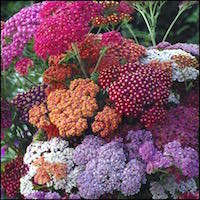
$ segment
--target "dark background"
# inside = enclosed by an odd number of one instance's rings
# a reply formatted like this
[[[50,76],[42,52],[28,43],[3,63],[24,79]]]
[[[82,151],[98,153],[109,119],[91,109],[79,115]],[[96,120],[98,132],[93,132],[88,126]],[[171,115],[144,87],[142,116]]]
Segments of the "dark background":
[[[178,20],[175,24],[169,36],[168,35],[167,41],[171,42],[172,43],[182,42],[195,43],[199,43],[199,4],[194,4],[192,8],[186,11],[180,16]],[[156,40],[157,43],[160,42],[171,22],[172,22],[178,11],[178,6],[180,2],[181,1],[169,1],[165,3],[165,4],[162,8],[160,15],[158,19],[158,24],[156,32],[157,35]],[[42,2],[40,1],[1,1],[1,20],[5,21],[20,10],[22,8],[31,4],[35,2]],[[139,14],[135,13],[134,15],[134,19],[132,23],[133,27],[136,32],[138,31],[147,32],[147,29],[145,24],[143,20]],[[150,41],[149,41],[144,38],[139,38],[139,40],[142,44],[146,44],[147,46],[151,44]]]

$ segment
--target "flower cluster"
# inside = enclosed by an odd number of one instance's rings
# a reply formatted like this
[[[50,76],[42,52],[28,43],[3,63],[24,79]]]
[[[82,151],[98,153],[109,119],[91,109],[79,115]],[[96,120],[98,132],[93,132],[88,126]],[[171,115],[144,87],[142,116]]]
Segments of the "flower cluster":
[[[147,127],[151,127],[155,122],[164,120],[165,115],[165,111],[163,107],[168,101],[169,91],[171,84],[171,79],[169,75],[162,70],[158,69],[157,67],[153,67],[154,63],[147,65],[136,63],[127,63],[119,68],[119,75],[114,82],[107,83],[109,82],[102,80],[107,78],[107,71],[108,74],[114,70],[108,69],[103,72],[103,78],[101,73],[99,79],[100,86],[104,88],[109,87],[109,98],[115,105],[116,110],[121,114],[125,114],[127,116],[132,116],[136,118],[140,117],[141,122]],[[108,81],[113,81],[112,75],[108,75],[109,79]],[[146,108],[148,105],[148,109]]]
[[[122,43],[123,39],[123,38],[120,33],[115,31],[110,31],[112,32],[109,32],[102,34],[101,44],[104,46],[112,46],[114,44],[120,45]]]
[[[87,121],[87,117],[93,117],[94,111],[98,109],[98,105],[97,105],[95,97],[98,91],[99,91],[99,87],[90,80],[88,79],[77,79],[72,81],[70,85],[69,90],[56,90],[52,92],[48,95],[47,101],[47,105],[50,112],[49,115],[50,121],[55,125],[56,125],[59,130],[59,134],[62,136],[78,136],[82,134],[84,130],[88,129]]]
[[[1,56],[2,60],[2,66],[4,70],[8,69],[13,60],[17,57],[22,55],[25,47],[34,34],[38,25],[39,25],[41,21],[39,15],[39,11],[41,10],[45,3],[38,3],[23,9],[8,20],[5,22],[4,27],[1,34],[2,52]]]
[[[5,129],[10,127],[12,124],[12,120],[11,118],[12,114],[10,110],[10,106],[8,102],[6,100],[2,99],[1,100],[1,129]]]
[[[139,192],[141,185],[146,182],[145,173],[145,168],[143,163],[139,160],[133,159],[126,163],[126,154],[123,149],[123,143],[116,141],[114,141],[104,144],[101,141],[97,136],[89,136],[83,140],[82,144],[77,146],[78,150],[75,149],[74,159],[83,165],[86,161],[85,169],[79,176],[77,181],[79,193],[83,198],[90,199],[98,199],[102,195],[108,193],[112,193],[116,190],[120,191],[127,196],[128,195],[133,195]],[[90,151],[88,159],[83,161],[78,158],[79,154],[84,155],[88,154],[86,153]],[[92,140],[96,144],[97,142],[98,147],[94,146]],[[89,139],[89,144],[87,143]]]
[[[81,171],[81,167],[75,167],[73,160],[73,153],[74,149],[69,147],[68,142],[58,138],[54,138],[49,141],[43,142],[34,142],[29,145],[26,152],[24,156],[24,163],[29,166],[29,170],[20,180],[20,191],[26,198],[30,195],[36,195],[37,190],[34,188],[34,184],[37,183],[46,187],[52,187],[56,190],[63,190],[69,194],[73,187],[76,187],[76,180]],[[46,194],[47,193],[43,193],[47,199]],[[34,183],[32,180],[33,177]]]
[[[157,147],[161,149],[164,145],[175,140],[179,141],[184,147],[191,147],[195,149],[199,148],[198,147],[198,139],[199,119],[198,110],[195,108],[189,107],[189,108],[181,106],[178,106],[178,107],[170,109],[167,114],[166,117],[164,124],[158,124],[154,126],[151,130],[152,133],[154,137]]]
[[[34,105],[29,111],[29,122],[37,127],[38,129],[43,127],[46,126],[50,125],[50,123],[47,117],[48,110],[47,109],[45,104],[43,103],[39,105]]]
[[[108,106],[105,106],[102,112],[97,112],[99,113],[95,116],[95,120],[92,125],[92,130],[94,133],[98,133],[102,136],[100,137],[107,137],[113,133],[118,127],[118,125],[121,121],[121,116],[112,108]]]
[[[38,86],[32,87],[29,91],[21,93],[19,93],[13,98],[11,102],[17,109],[19,113],[19,119],[22,121],[29,121],[28,111],[35,105],[39,105],[40,104],[45,100],[45,95],[44,91],[46,86],[44,85],[40,85]]]
[[[98,2],[102,7],[104,9],[101,15],[99,15],[94,18],[93,17],[92,24],[95,26],[100,26],[112,24],[117,24],[121,22],[126,19],[127,20],[132,20],[132,18],[131,14],[134,13],[134,9],[127,4],[127,2],[125,2],[121,1],[120,3],[115,1],[101,1],[99,2]],[[113,12],[108,12],[108,11],[112,11]],[[108,13],[110,14],[105,14]]]
[[[22,156],[18,156],[17,158],[13,160],[5,166],[5,170],[1,175],[1,182],[2,188],[6,191],[6,195],[10,198],[14,198],[17,193],[18,193],[18,189],[20,188],[20,178],[28,171],[28,167],[23,163],[23,158]]]
[[[171,62],[172,66],[172,80],[174,81],[183,82],[187,80],[196,80],[199,74],[199,71],[195,68],[198,67],[198,62],[195,57],[188,53],[180,49],[168,49],[160,51],[156,49],[148,49],[146,54],[148,55],[140,60],[143,63],[148,63],[154,61],[152,60],[157,60],[161,62]]]
[[[36,32],[34,35],[35,44],[34,42],[34,50],[38,56],[44,59],[51,55],[57,55],[63,53],[68,50],[71,44],[75,42],[79,42],[83,39],[84,35],[88,33],[89,29],[89,25],[88,24],[92,17],[98,14],[101,10],[98,5],[92,2],[84,1],[79,2],[73,2],[69,4],[67,2],[65,6],[61,5],[60,10],[58,8],[54,15],[43,19],[42,23],[38,26]],[[54,4],[51,1],[50,4]],[[85,13],[88,12],[88,14]]]
[[[18,61],[17,62],[15,65],[15,68],[16,72],[22,76],[24,76],[28,74],[28,71],[29,67],[33,67],[33,61],[31,59],[27,58],[23,58]]]

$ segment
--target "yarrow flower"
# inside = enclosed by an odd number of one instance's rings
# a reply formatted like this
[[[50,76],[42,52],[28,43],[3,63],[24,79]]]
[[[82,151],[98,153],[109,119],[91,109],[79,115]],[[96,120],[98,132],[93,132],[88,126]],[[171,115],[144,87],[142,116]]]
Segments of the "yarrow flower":
[[[65,136],[69,137],[72,136],[79,136],[88,128],[87,121],[87,117],[93,117],[94,111],[98,109],[98,105],[97,105],[95,97],[98,91],[99,91],[99,87],[89,79],[77,79],[72,81],[70,85],[69,90],[57,90],[50,93],[47,99],[47,105],[50,112],[49,115],[50,121],[55,125],[56,125],[59,130],[59,134],[64,137]]]
[[[28,71],[29,67],[33,67],[33,61],[31,59],[27,58],[23,58],[18,61],[17,62],[15,65],[15,68],[16,72],[22,76],[24,76],[28,74]]]
[[[165,116],[166,112],[163,106],[168,102],[169,90],[171,86],[171,78],[169,74],[162,70],[155,67],[159,63],[151,63],[147,65],[136,63],[127,63],[114,71],[118,71],[118,75],[116,72],[116,76],[107,76],[107,71],[108,73],[112,72],[112,69],[105,70],[100,74],[99,79],[99,83],[102,88],[105,89],[108,87],[109,98],[114,104],[116,109],[120,114],[124,114],[127,116],[132,116],[136,118],[140,116],[140,120],[146,127],[150,127],[156,122],[162,122]],[[147,108],[146,110],[147,105],[152,105]],[[109,78],[107,82],[107,77]],[[115,79],[113,78],[118,77]]]
[[[95,117],[95,121],[93,122],[91,126],[94,133],[98,133],[102,136],[100,137],[107,137],[111,135],[118,127],[119,123],[121,122],[121,118],[120,114],[115,111],[115,109],[108,107],[110,106],[105,106],[102,112],[98,112],[98,113]]]
[[[21,93],[19,93],[12,99],[11,104],[15,106],[17,109],[19,115],[19,119],[22,121],[29,121],[28,111],[35,105],[38,105],[45,101],[45,95],[44,91],[46,87],[45,85],[40,85],[38,86],[32,87],[29,91]]]
[[[2,188],[6,191],[6,195],[10,198],[14,198],[18,193],[18,189],[20,188],[20,179],[28,170],[28,166],[23,163],[23,157],[19,156],[13,160],[7,164],[6,163],[5,170],[1,175],[1,182]]]
[[[25,198],[28,199],[61,199],[61,195],[60,197],[59,193],[55,192],[49,192],[39,191],[35,191],[31,193]]]
[[[3,70],[7,70],[12,62],[15,58],[22,55],[25,47],[29,41],[33,36],[37,27],[40,23],[41,21],[39,16],[39,12],[42,8],[44,6],[45,2],[43,3],[38,3],[26,8],[24,8],[5,22],[4,27],[2,31],[1,36],[2,60],[2,68]]]
[[[35,182],[41,185],[48,187],[52,186],[56,191],[60,189],[64,191],[69,194],[73,187],[76,187],[76,180],[81,171],[81,167],[75,167],[73,160],[73,153],[74,149],[69,147],[68,142],[58,138],[54,138],[49,141],[41,142],[34,142],[29,145],[26,152],[24,156],[24,162],[29,166],[29,170],[20,180],[20,191],[26,198],[30,195],[34,195],[34,193],[39,191],[34,189],[34,183]],[[49,197],[54,194],[47,193],[48,195],[44,193],[45,197]],[[55,196],[59,197],[56,192]],[[33,178],[34,182],[32,181]]]
[[[107,32],[102,34],[101,44],[104,46],[112,46],[112,44],[115,44],[120,45],[122,43],[123,39],[120,33],[115,31],[110,31],[112,32]]]

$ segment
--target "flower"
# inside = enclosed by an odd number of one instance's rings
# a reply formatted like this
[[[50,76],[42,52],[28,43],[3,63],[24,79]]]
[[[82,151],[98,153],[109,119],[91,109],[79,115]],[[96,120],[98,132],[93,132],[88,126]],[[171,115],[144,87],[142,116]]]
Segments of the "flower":
[[[5,129],[9,128],[12,124],[12,118],[11,120],[12,114],[10,110],[10,105],[6,100],[2,99],[1,100],[1,129]]]
[[[77,79],[72,81],[70,85],[69,90],[57,90],[49,94],[47,100],[47,105],[50,112],[49,116],[50,120],[59,130],[59,134],[62,136],[68,136],[66,137],[75,136],[79,136],[88,128],[87,121],[87,117],[92,117],[94,113],[98,108],[95,97],[98,91],[99,91],[99,87],[89,79]]]
[[[6,191],[6,195],[10,198],[14,198],[18,192],[19,186],[20,188],[20,178],[28,171],[28,167],[23,163],[23,157],[19,156],[18,157],[14,159],[10,162],[5,165],[5,170],[1,175],[1,182],[2,188]]]
[[[29,90],[27,92],[19,93],[12,99],[11,104],[15,106],[17,109],[19,115],[19,119],[22,121],[29,121],[28,111],[34,106],[32,105],[38,105],[45,101],[45,95],[44,91],[46,87],[45,85],[38,85],[40,86],[35,86],[33,87]]]
[[[48,192],[40,191],[36,191],[34,192],[33,192],[26,197],[28,199],[61,199],[61,195],[60,197],[59,193],[55,192]]]
[[[22,55],[25,47],[30,40],[33,36],[37,27],[40,23],[39,11],[41,10],[45,3],[44,1],[44,3],[40,3],[34,4],[32,6],[25,8],[22,9],[8,20],[6,21],[4,25],[4,30],[3,28],[1,36],[2,48],[2,64],[3,70],[7,70],[12,62],[15,58]],[[23,72],[24,74],[24,69]]]
[[[59,89],[67,89],[66,85],[64,83],[56,82],[55,83],[48,85],[45,90],[45,95],[48,96],[51,92],[56,90]]]
[[[33,178],[36,183],[41,184],[47,187],[52,186],[56,192],[58,190],[63,190],[69,194],[73,187],[76,187],[76,180],[82,169],[81,167],[75,167],[73,160],[73,153],[74,149],[69,147],[69,145],[67,141],[58,138],[54,138],[48,141],[42,141],[33,142],[29,145],[24,156],[24,162],[29,166],[29,170],[20,180],[20,192],[26,197],[35,192],[38,191],[33,188]]]
[[[120,13],[132,14],[134,11],[134,9],[130,6],[129,6],[127,2],[121,1],[119,4],[118,9],[117,7],[117,12]]]
[[[156,146],[160,149],[162,149],[164,145],[175,140],[179,141],[183,147],[191,147],[195,149],[199,148],[198,147],[198,137],[199,121],[198,110],[195,108],[190,107],[188,108],[183,106],[179,106],[175,108],[170,108],[167,113],[165,121],[163,124],[156,124],[151,130],[152,134],[154,137]]]
[[[111,135],[118,127],[118,125],[121,121],[121,116],[112,108],[108,106],[105,106],[102,112],[98,112],[98,113],[95,117],[95,121],[93,122],[91,126],[94,133],[98,133],[97,132],[102,136],[100,137],[107,137]]]
[[[120,45],[122,43],[123,39],[120,33],[115,31],[111,31],[109,32],[103,33],[102,35],[101,44],[104,46],[112,46],[112,44],[115,44]]]
[[[28,74],[28,69],[29,67],[33,67],[33,61],[31,59],[27,58],[23,58],[18,61],[17,62],[15,65],[15,68],[16,72],[22,76],[24,76]]]
[[[81,199],[80,195],[78,194],[71,193],[69,196],[69,199],[73,200],[74,199]]]

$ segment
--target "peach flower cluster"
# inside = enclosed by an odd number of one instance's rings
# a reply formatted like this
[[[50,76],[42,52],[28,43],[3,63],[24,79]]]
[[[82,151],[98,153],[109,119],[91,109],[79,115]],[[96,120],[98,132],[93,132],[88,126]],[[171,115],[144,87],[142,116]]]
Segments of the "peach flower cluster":
[[[29,111],[29,122],[34,125],[38,128],[41,128],[45,126],[48,126],[50,123],[48,119],[47,112],[48,114],[48,111],[44,103],[43,103],[39,105],[34,105]]]
[[[51,176],[53,176],[56,180],[57,181],[61,179],[66,177],[66,164],[60,163],[50,163],[45,161],[44,159],[45,158],[41,156],[41,157],[34,161],[33,164],[34,165],[38,167],[37,170],[37,171],[34,177],[34,182],[40,185],[43,185],[51,181]]]
[[[51,122],[59,129],[59,133],[62,137],[67,136],[67,137],[74,136],[80,136],[88,127],[87,121],[87,117],[92,117],[94,113],[98,108],[98,106],[95,97],[98,91],[99,91],[99,87],[89,79],[77,79],[72,81],[70,85],[69,90],[62,89],[51,92],[48,96],[47,101],[47,105],[50,112],[49,117]]]
[[[107,137],[111,135],[118,127],[118,126],[121,121],[121,115],[115,111],[116,110],[108,106],[105,106],[103,110],[104,111],[98,112],[99,113],[95,116],[95,120],[92,125],[92,130],[94,133],[98,133],[102,136],[100,137]]]

